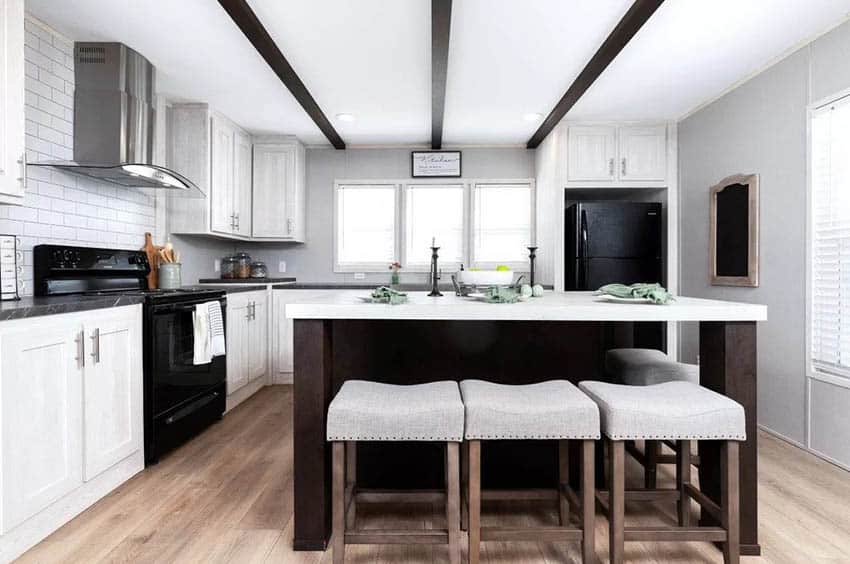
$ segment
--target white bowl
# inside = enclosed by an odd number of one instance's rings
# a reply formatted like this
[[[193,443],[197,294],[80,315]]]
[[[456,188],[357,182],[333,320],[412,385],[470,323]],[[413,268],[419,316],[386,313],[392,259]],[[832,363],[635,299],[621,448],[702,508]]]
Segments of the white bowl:
[[[507,286],[512,284],[514,276],[513,271],[475,271],[465,270],[458,273],[458,278],[459,282],[467,285],[480,286]]]

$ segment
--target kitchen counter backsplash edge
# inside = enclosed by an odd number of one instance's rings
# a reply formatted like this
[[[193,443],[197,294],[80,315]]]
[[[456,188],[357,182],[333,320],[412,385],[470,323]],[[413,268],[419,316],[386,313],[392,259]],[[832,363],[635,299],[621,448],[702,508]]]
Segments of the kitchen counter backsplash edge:
[[[133,296],[120,295],[116,296],[64,296],[42,297],[26,297],[13,301],[0,301],[0,321],[6,321],[52,315],[118,307],[143,303],[144,298],[140,296]]]

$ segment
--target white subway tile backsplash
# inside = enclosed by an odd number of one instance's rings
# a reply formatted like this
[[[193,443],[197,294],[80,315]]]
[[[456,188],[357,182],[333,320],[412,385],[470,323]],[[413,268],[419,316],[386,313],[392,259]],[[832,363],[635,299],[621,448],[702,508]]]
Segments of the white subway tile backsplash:
[[[0,206],[0,232],[17,235],[24,258],[22,280],[32,282],[32,247],[42,243],[90,246],[114,246],[126,248],[140,248],[143,244],[145,231],[155,231],[155,199],[139,191],[121,188],[43,167],[28,167],[27,172],[27,189],[23,206]],[[25,54],[26,80],[25,88],[26,138],[27,158],[32,162],[52,160],[71,160],[73,156],[73,99],[74,93],[73,44],[54,34],[29,16],[26,21]],[[24,294],[31,294],[32,283],[28,283]]]

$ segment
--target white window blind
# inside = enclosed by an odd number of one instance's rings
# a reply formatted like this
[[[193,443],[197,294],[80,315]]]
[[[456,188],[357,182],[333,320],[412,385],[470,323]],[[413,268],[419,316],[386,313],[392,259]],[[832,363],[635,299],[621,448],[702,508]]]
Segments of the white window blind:
[[[370,267],[385,270],[396,260],[396,186],[392,184],[384,185],[340,185],[337,189],[337,222],[336,255],[337,268],[365,269]]]
[[[429,266],[431,258],[430,246],[433,237],[440,248],[439,254],[441,264],[458,264],[463,262],[464,206],[464,188],[463,184],[453,185],[444,185],[428,184],[426,185],[408,185],[405,190],[405,267],[414,267]]]
[[[850,97],[813,111],[811,127],[811,264],[811,351],[814,369],[842,376],[850,376]]]
[[[527,247],[532,243],[532,188],[530,184],[485,184],[481,183],[474,186],[473,199],[473,234],[472,241],[474,265],[483,265],[498,264],[515,265],[527,263],[528,255]]]

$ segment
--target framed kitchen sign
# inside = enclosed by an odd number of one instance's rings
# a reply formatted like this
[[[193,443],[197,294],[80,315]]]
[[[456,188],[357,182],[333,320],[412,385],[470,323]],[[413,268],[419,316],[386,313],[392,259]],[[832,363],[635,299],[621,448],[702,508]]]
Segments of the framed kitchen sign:
[[[461,151],[411,151],[411,176],[414,178],[458,178],[462,176],[461,159]]]
[[[710,237],[709,241],[710,259],[710,283],[716,285],[758,287],[759,251],[759,178],[757,174],[735,175],[726,178],[710,189]]]

